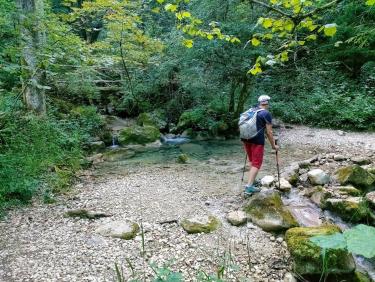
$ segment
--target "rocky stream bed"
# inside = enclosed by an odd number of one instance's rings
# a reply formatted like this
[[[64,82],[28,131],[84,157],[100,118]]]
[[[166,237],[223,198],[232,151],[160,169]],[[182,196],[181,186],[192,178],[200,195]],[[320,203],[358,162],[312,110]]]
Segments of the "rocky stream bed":
[[[125,281],[153,281],[156,272],[167,276],[169,272],[180,272],[184,281],[215,281],[208,277],[221,276],[223,281],[295,281],[302,278],[298,274],[314,272],[314,260],[290,247],[309,232],[316,234],[330,234],[335,227],[326,227],[335,224],[344,229],[351,226],[345,222],[352,219],[352,214],[359,215],[354,221],[372,220],[370,215],[357,212],[363,201],[369,202],[371,210],[371,194],[365,201],[364,191],[352,186],[356,180],[360,182],[361,189],[371,182],[373,168],[375,164],[375,134],[359,133],[345,133],[340,131],[296,127],[280,132],[283,186],[280,192],[276,187],[276,172],[275,155],[267,148],[264,166],[260,175],[263,180],[263,192],[248,199],[243,199],[241,181],[244,154],[239,140],[192,142],[177,146],[166,146],[130,147],[94,157],[92,169],[80,173],[78,182],[69,194],[58,198],[56,203],[47,205],[36,199],[31,206],[11,211],[0,224],[0,281],[115,281],[115,263],[122,267]],[[337,266],[345,278],[332,277],[333,281],[372,281],[361,274],[353,275],[355,266],[353,258],[344,251]],[[337,169],[350,167],[359,172],[360,178],[355,180],[349,177],[341,183],[337,180]],[[375,276],[374,264],[357,257],[357,270]],[[175,161],[182,153],[188,157],[187,164],[180,164]],[[299,225],[315,227],[307,232],[303,229],[292,228]],[[301,281],[319,281],[317,277],[311,277]],[[294,263],[296,258],[300,261],[306,260],[302,266]],[[209,226],[203,226],[207,220]]]

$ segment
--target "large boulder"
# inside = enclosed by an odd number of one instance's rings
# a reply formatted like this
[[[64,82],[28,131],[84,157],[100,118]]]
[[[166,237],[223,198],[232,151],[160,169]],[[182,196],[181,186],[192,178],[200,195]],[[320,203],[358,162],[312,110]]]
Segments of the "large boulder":
[[[195,216],[195,217],[183,219],[180,224],[186,232],[190,234],[199,233],[209,233],[216,230],[220,225],[220,222],[216,217],[212,216]]]
[[[244,209],[247,214],[248,214],[251,221],[266,231],[279,231],[287,229],[299,225],[295,219],[288,209],[284,206],[279,193],[275,191],[270,190],[268,191],[262,192],[255,195],[249,200]]]
[[[145,144],[153,142],[159,139],[160,138],[160,134],[159,129],[153,126],[145,125],[147,126],[139,126],[135,126],[129,127],[122,129],[120,133],[119,134],[118,140],[120,144],[120,145],[135,144]]]
[[[369,210],[362,197],[347,197],[349,198],[342,199],[330,198],[326,200],[326,209],[330,210],[334,212],[344,219],[351,222],[358,222],[366,218],[369,214]]]
[[[329,183],[330,179],[329,175],[324,172],[323,170],[319,169],[316,169],[309,171],[307,175],[312,185],[324,185],[328,183]]]
[[[335,172],[335,176],[338,182],[342,185],[346,185],[351,184],[355,186],[356,188],[360,188],[362,190],[368,190],[374,188],[375,182],[375,177],[367,171],[359,166],[358,165],[355,165],[351,166],[347,166],[339,169]]]
[[[152,126],[158,128],[159,130],[163,130],[166,129],[167,125],[167,123],[165,115],[160,111],[153,111],[155,112],[147,113],[142,113],[138,116],[137,120],[137,124],[141,126]]]
[[[117,238],[128,240],[132,239],[136,236],[140,229],[138,224],[134,222],[128,221],[115,221],[103,225],[99,227],[95,232],[103,236]]]
[[[301,275],[319,275],[324,271],[322,252],[321,248],[310,241],[310,238],[319,235],[331,235],[340,232],[340,230],[337,226],[327,225],[328,226],[312,227],[298,227],[290,229],[286,232],[286,240],[288,248],[294,261],[294,271]],[[353,257],[345,250],[330,250],[326,250],[325,259],[328,263],[325,270],[328,274],[338,274],[353,273],[355,269],[355,263]]]

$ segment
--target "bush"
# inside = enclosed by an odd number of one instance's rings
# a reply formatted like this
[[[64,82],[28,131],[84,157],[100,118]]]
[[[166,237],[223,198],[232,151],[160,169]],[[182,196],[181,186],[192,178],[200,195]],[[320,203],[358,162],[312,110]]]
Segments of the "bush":
[[[82,145],[91,134],[97,134],[103,124],[101,117],[96,113],[96,109],[91,107],[81,107],[74,110],[68,120],[57,120],[52,114],[44,117],[39,117],[23,111],[18,100],[10,95],[5,95],[0,98],[0,193],[0,210],[10,206],[29,202],[34,194],[42,189],[43,184],[48,184],[51,193],[62,192],[66,191],[74,177],[74,172],[80,169],[83,155]]]
[[[287,122],[326,127],[350,129],[365,130],[375,130],[375,97],[368,95],[364,92],[353,90],[354,92],[331,89],[324,91],[318,88],[313,91],[310,95],[305,98],[297,95],[291,100],[281,100],[272,103],[272,111],[274,115],[279,117]]]

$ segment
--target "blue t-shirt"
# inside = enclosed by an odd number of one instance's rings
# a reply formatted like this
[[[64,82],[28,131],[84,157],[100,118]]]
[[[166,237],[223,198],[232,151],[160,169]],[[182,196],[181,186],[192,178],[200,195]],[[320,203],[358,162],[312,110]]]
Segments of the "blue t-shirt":
[[[253,144],[264,145],[265,143],[265,134],[266,124],[272,124],[272,115],[266,110],[262,110],[257,113],[257,117],[256,124],[258,132],[258,134],[253,138],[245,141]]]

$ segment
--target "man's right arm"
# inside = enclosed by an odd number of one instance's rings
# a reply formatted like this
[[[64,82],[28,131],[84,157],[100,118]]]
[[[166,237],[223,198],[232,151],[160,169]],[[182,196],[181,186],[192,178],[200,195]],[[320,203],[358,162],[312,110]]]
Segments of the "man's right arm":
[[[266,134],[271,146],[274,150],[278,150],[279,147],[276,145],[275,140],[273,136],[272,125],[271,123],[267,123],[266,126]]]

